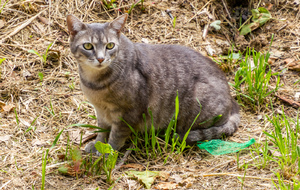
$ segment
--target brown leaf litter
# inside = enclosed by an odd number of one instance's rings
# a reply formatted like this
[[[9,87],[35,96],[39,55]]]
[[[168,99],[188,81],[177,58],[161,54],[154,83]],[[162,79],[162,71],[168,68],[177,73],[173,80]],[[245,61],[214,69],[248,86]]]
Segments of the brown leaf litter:
[[[67,143],[80,144],[81,128],[67,126],[77,123],[96,125],[96,121],[89,116],[95,114],[94,108],[87,101],[80,90],[77,65],[70,53],[66,23],[65,19],[67,14],[73,14],[85,22],[108,22],[130,8],[134,0],[124,1],[116,1],[117,8],[111,9],[105,8],[101,0],[73,1],[69,0],[29,1],[9,0],[0,14],[0,59],[7,58],[0,66],[0,169],[0,189],[24,189],[33,187],[41,188],[41,166],[44,153],[61,130],[65,129],[55,147],[50,150],[47,164],[45,189],[107,189],[111,186],[105,183],[105,176],[88,176],[81,170],[79,179],[58,174],[57,169],[64,162]],[[299,18],[299,4],[294,4],[287,1],[254,1],[248,6],[255,9],[258,5],[268,8],[274,18],[246,36],[239,36],[239,18],[238,12],[249,11],[247,7],[223,6],[226,1],[198,0],[184,1],[144,0],[145,11],[141,10],[140,3],[134,8],[125,27],[124,34],[135,42],[146,42],[150,44],[179,44],[187,46],[206,55],[215,54],[216,58],[231,52],[244,52],[249,45],[262,52],[271,51],[270,68],[274,73],[279,72],[282,86],[277,93],[277,99],[272,97],[274,110],[284,110],[289,117],[296,118],[298,101],[296,96],[300,89],[299,74]],[[130,170],[141,170],[162,171],[168,174],[163,178],[157,178],[151,188],[164,189],[254,189],[275,189],[272,179],[276,182],[276,177],[273,171],[275,164],[271,163],[265,168],[257,168],[255,164],[260,155],[254,157],[248,152],[241,153],[238,164],[236,154],[212,156],[194,146],[176,158],[170,157],[166,164],[162,164],[164,158],[148,159],[137,156],[134,151],[122,151],[112,177],[117,181],[113,189],[140,189],[142,185],[124,176],[124,172]],[[244,142],[254,137],[258,143],[264,143],[266,138],[262,131],[273,130],[272,125],[263,117],[258,116],[272,115],[272,108],[266,107],[260,113],[255,113],[246,106],[241,106],[241,126],[232,138],[237,142]],[[238,67],[235,63],[222,62],[226,67],[229,82],[233,83],[234,73]],[[27,51],[34,49],[42,56],[50,43],[54,43],[45,64],[38,56]],[[217,31],[208,26],[215,20],[221,20],[221,30]],[[249,165],[245,177],[244,171],[237,167],[245,162]],[[167,9],[177,20],[174,28],[171,18],[166,12]],[[270,48],[270,43],[272,34],[276,35]],[[272,89],[275,85],[274,78],[269,85]],[[244,179],[244,185],[241,184],[238,178]],[[43,81],[39,77],[39,73],[43,73]],[[75,171],[70,170],[70,174],[74,177]],[[84,143],[91,139],[83,137]],[[20,122],[17,124],[16,113]],[[285,182],[289,183],[290,179],[286,178]]]

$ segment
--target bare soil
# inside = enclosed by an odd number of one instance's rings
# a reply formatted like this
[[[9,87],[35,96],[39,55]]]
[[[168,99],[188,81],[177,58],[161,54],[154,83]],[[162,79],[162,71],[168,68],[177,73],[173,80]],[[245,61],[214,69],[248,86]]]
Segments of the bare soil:
[[[0,66],[0,189],[35,189],[41,187],[42,161],[45,150],[50,147],[54,139],[62,129],[66,128],[55,147],[50,150],[47,166],[45,189],[107,189],[111,186],[105,182],[105,176],[96,176],[92,177],[83,175],[78,178],[59,174],[57,168],[63,164],[58,155],[64,154],[69,138],[71,144],[76,145],[81,130],[88,130],[76,127],[65,128],[70,124],[82,123],[96,125],[96,121],[88,116],[95,114],[92,106],[88,104],[79,86],[79,79],[76,63],[69,50],[68,35],[66,24],[66,14],[73,14],[85,22],[110,22],[120,14],[129,10],[134,0],[116,1],[116,9],[106,9],[101,0],[23,0],[9,0],[0,14],[0,58],[7,58]],[[226,55],[232,48],[232,44],[236,45],[233,51],[245,51],[247,46],[261,52],[268,51],[272,34],[275,34],[270,50],[272,58],[270,62],[272,71],[280,73],[282,87],[268,98],[273,102],[273,110],[266,105],[256,112],[246,106],[241,108],[242,120],[238,131],[226,140],[237,142],[245,142],[252,138],[258,143],[263,143],[267,137],[263,134],[264,130],[271,131],[273,127],[265,116],[271,116],[284,111],[287,116],[296,118],[299,102],[300,82],[294,83],[299,80],[299,52],[300,26],[299,22],[300,10],[299,1],[287,0],[254,1],[242,8],[228,4],[225,9],[223,1],[203,0],[176,0],[172,1],[160,0],[146,1],[144,2],[145,10],[141,10],[140,4],[134,8],[127,22],[124,32],[133,42],[179,44],[190,47],[207,56],[212,56],[217,59],[221,55]],[[263,169],[256,167],[250,151],[246,150],[241,153],[239,163],[249,163],[245,178],[245,171],[238,168],[237,154],[214,156],[194,146],[177,159],[171,159],[163,166],[163,159],[153,160],[137,159],[132,152],[124,164],[132,163],[139,164],[143,169],[168,172],[167,179],[157,179],[151,188],[158,189],[267,189],[275,188],[272,179],[277,179],[273,171],[277,171],[272,163]],[[268,8],[273,18],[264,25],[244,37],[237,35],[241,14],[247,19],[251,13],[251,8],[264,7]],[[124,172],[133,169],[124,167],[114,172],[113,178],[118,180],[113,189],[144,189],[142,184],[125,176]],[[221,67],[227,72],[228,80],[232,82],[237,65],[224,62]],[[205,27],[215,20],[222,20],[221,30],[217,31],[210,26],[204,36]],[[43,62],[40,57],[27,51],[36,50],[42,56],[51,42],[53,43],[47,56],[47,60]],[[175,28],[167,11],[176,19]],[[270,87],[274,87],[276,80],[272,80]],[[43,73],[43,79],[39,78],[39,73]],[[0,12],[4,1],[0,2]],[[31,126],[34,130],[28,130]]]

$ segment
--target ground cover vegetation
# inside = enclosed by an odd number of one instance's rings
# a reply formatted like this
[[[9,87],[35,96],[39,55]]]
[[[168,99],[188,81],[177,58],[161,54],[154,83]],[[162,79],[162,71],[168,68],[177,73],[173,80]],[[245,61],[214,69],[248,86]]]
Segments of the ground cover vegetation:
[[[33,0],[1,0],[0,5],[0,189],[177,189],[300,189],[300,143],[299,134],[300,128],[299,109],[300,105],[299,18],[300,2],[279,0],[273,1],[213,1],[209,0],[197,1],[130,0],[126,1],[112,0],[77,0],[73,1],[67,0],[39,1]],[[83,95],[80,89],[76,62],[69,52],[68,35],[65,18],[67,14],[73,14],[85,22],[107,22],[123,13],[128,13],[129,17],[124,32],[133,42],[179,44],[191,47],[214,60],[227,75],[233,95],[240,105],[242,121],[238,130],[232,137],[223,137],[225,141],[242,143],[254,138],[257,143],[237,153],[214,156],[196,146],[187,146],[184,139],[180,141],[176,133],[176,122],[180,103],[177,97],[174,101],[175,107],[174,114],[166,131],[155,131],[153,125],[144,127],[150,129],[142,134],[137,132],[128,124],[133,133],[126,146],[117,153],[106,143],[97,143],[96,148],[103,155],[97,156],[83,152],[84,145],[96,135],[92,131],[103,132],[97,125],[93,107]]]

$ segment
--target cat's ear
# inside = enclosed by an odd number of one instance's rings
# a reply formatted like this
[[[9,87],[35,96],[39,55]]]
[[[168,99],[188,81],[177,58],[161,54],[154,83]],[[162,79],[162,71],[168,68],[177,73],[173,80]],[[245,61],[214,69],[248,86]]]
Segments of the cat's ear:
[[[110,23],[109,26],[113,29],[117,31],[117,33],[120,33],[124,26],[128,17],[128,14],[124,14],[120,16]]]
[[[67,15],[67,24],[70,35],[74,37],[79,31],[84,30],[86,29],[86,25],[79,20],[79,19],[72,15]]]

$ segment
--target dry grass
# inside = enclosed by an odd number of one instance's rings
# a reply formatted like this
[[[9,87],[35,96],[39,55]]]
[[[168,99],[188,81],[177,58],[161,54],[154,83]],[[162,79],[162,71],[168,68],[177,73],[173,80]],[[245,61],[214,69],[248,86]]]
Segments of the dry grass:
[[[110,21],[117,16],[119,12],[128,10],[134,0],[118,1],[117,8],[109,10],[105,9],[99,0],[55,0],[51,1],[37,0],[9,0],[0,14],[0,58],[7,58],[0,66],[0,101],[7,105],[6,110],[0,111],[0,189],[20,189],[41,188],[41,170],[43,152],[50,147],[55,137],[62,129],[71,124],[80,123],[97,124],[87,115],[94,115],[94,110],[90,105],[82,102],[87,101],[79,87],[79,78],[77,72],[77,65],[69,50],[67,29],[65,19],[67,14],[73,14],[85,22],[105,22]],[[236,39],[232,21],[224,20],[227,14],[222,2],[204,0],[180,1],[170,1],[157,0],[145,2],[146,11],[142,12],[139,6],[135,7],[129,18],[124,32],[132,41],[139,42],[180,44],[191,47],[207,55],[208,46],[213,49],[217,55],[228,51],[231,47],[226,41]],[[240,163],[249,163],[243,185],[237,177],[244,178],[245,170],[238,169],[236,154],[217,156],[212,156],[194,147],[177,160],[170,159],[165,166],[162,161],[150,160],[138,160],[133,154],[128,157],[127,163],[138,163],[149,170],[155,170],[164,171],[170,174],[168,180],[177,184],[177,188],[188,189],[265,189],[274,188],[272,181],[275,177],[272,163],[262,170],[252,165],[253,160],[247,151],[240,155]],[[285,67],[284,59],[289,58],[299,59],[299,5],[277,1],[272,1],[273,7],[270,12],[275,19],[286,19],[286,21],[272,20],[245,39],[257,45],[256,40],[261,51],[265,51],[268,45],[259,45],[265,38],[268,43],[272,32],[276,34],[271,51],[278,57],[272,65],[274,72],[282,71]],[[72,135],[82,130],[75,127],[66,129],[59,140],[59,144],[49,152],[46,179],[46,189],[106,189],[110,186],[105,183],[103,176],[77,178],[61,176],[56,170],[60,162],[57,154],[65,152],[68,135],[75,141]],[[282,105],[287,116],[295,118],[297,110],[277,99],[272,98],[275,112],[268,108],[259,113],[254,113],[245,107],[241,109],[242,119],[241,126],[236,134],[228,139],[237,142],[244,142],[254,137],[259,143],[267,139],[262,130],[272,130],[272,125],[261,116],[274,114],[280,111]],[[277,94],[298,101],[294,96],[300,90],[300,83],[294,84],[299,78],[299,72],[289,70],[281,74],[281,78],[283,86]],[[135,181],[127,178],[123,173],[126,169],[120,169],[114,173],[114,179],[120,178],[115,187],[123,189],[138,189],[144,187]],[[209,28],[207,37],[203,39],[203,28],[212,19],[219,19],[224,22],[222,31],[217,32]],[[37,55],[27,52],[32,49],[43,55],[50,43],[54,43],[50,49],[47,61],[43,62]],[[165,12],[168,8],[172,15],[177,17],[175,29],[169,16]],[[43,73],[43,81],[39,78],[38,73]],[[229,80],[232,80],[232,73],[228,73]],[[260,6],[267,6],[264,0]],[[13,111],[12,106],[16,111],[18,120]],[[52,103],[53,113],[48,112],[51,108]],[[259,1],[254,1],[255,8]],[[32,126],[33,130],[26,131]],[[3,0],[0,7],[4,4]]]

